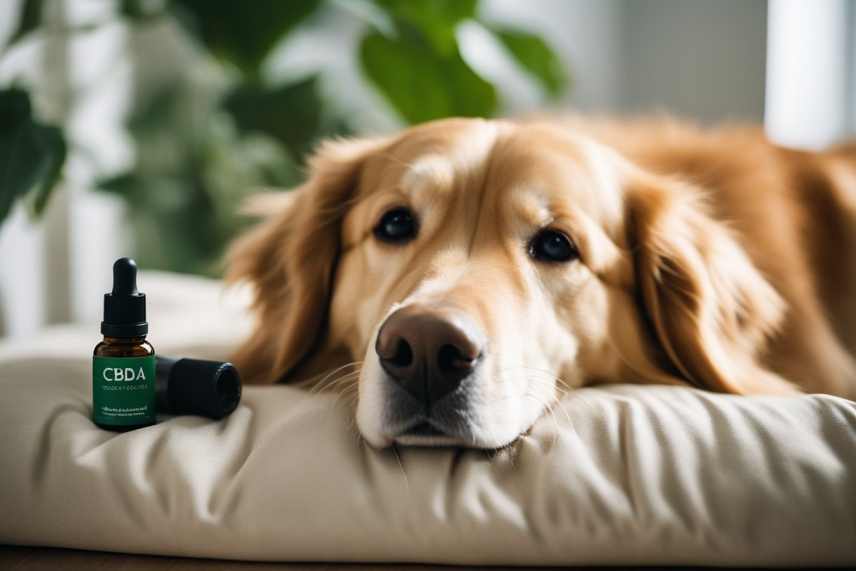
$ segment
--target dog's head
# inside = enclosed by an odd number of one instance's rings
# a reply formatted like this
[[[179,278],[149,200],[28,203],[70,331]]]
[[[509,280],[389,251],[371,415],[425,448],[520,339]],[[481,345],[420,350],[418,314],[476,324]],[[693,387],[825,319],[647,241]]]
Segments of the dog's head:
[[[255,284],[256,330],[234,359],[249,378],[273,382],[298,369],[324,371],[338,354],[358,363],[340,373],[356,383],[358,429],[370,444],[453,444],[488,448],[503,447],[528,429],[561,392],[597,382],[687,383],[719,392],[768,392],[783,388],[780,381],[757,364],[756,353],[780,317],[782,302],[726,229],[706,214],[698,189],[641,171],[614,151],[574,133],[547,125],[448,119],[423,125],[388,139],[331,142],[322,146],[309,163],[309,178],[303,186],[270,203],[268,219],[236,243],[230,255],[231,276]]]

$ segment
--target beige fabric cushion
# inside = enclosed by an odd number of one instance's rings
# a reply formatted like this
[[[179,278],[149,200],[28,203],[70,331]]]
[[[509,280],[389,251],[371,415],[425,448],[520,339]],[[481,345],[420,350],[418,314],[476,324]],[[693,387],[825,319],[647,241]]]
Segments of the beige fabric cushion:
[[[241,407],[219,423],[196,417],[172,418],[152,427],[122,434],[99,430],[90,422],[89,352],[97,339],[97,327],[57,329],[37,339],[0,348],[0,543],[58,546],[128,552],[266,560],[392,561],[517,564],[759,564],[856,563],[856,403],[829,396],[735,398],[688,389],[621,386],[577,391],[510,449],[493,454],[478,451],[409,449],[376,451],[359,443],[348,406],[333,395],[315,395],[285,386],[246,389]],[[153,316],[153,342],[162,353],[218,355],[246,327],[240,313],[224,307],[213,319],[209,306],[204,314],[160,315],[160,345]]]

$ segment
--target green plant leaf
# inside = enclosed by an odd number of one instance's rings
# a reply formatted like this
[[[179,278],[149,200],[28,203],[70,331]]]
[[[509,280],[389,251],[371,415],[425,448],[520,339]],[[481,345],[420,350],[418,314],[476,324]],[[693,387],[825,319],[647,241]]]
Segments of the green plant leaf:
[[[515,29],[492,26],[489,27],[520,66],[529,74],[539,81],[550,96],[555,97],[561,95],[568,82],[568,77],[562,63],[556,54],[543,39],[536,35]]]
[[[456,48],[449,56],[444,56],[432,49],[430,45],[403,34],[393,40],[378,33],[371,33],[363,38],[360,47],[360,61],[366,75],[407,122],[414,123],[450,116],[490,116],[496,111],[497,97],[493,85],[481,78],[465,63]]]
[[[173,4],[191,20],[189,27],[215,55],[229,60],[245,72],[253,75],[257,74],[264,59],[275,45],[298,24],[320,6],[321,0],[255,0],[244,2],[233,0],[173,0]]]
[[[322,135],[322,102],[318,93],[318,76],[312,76],[301,81],[271,88],[248,83],[243,83],[227,95],[223,102],[223,107],[231,114],[240,130],[248,133],[255,132],[264,133],[283,143],[295,157],[299,157],[312,147],[318,137]]]
[[[43,0],[24,0],[22,6],[17,28],[9,40],[7,45],[13,45],[38,27],[41,21],[42,10],[43,4]]]
[[[445,55],[452,55],[458,49],[455,34],[457,24],[466,19],[475,17],[477,0],[431,0],[427,1],[399,0],[375,0],[378,5],[393,16],[399,23],[404,22],[416,29],[433,47],[438,52]]]
[[[66,155],[66,145],[61,131],[55,127],[41,124],[33,120],[29,96],[23,89],[12,88],[0,91],[0,221],[4,220],[9,213],[16,199],[28,194],[32,196],[32,210],[37,215],[41,214],[47,203],[51,191],[59,178]]]
[[[33,187],[31,197],[31,210],[35,216],[41,216],[46,208],[55,186],[60,177],[67,154],[67,148],[63,132],[57,127],[34,124],[31,133],[33,144],[33,150],[37,149],[41,156],[38,181]]]
[[[105,178],[100,179],[96,181],[95,189],[101,191],[121,196],[132,203],[134,195],[142,184],[138,175],[132,172],[125,172],[120,174]]]
[[[119,0],[119,13],[124,18],[137,22],[144,22],[163,15],[164,11],[164,2],[151,2],[148,0]]]

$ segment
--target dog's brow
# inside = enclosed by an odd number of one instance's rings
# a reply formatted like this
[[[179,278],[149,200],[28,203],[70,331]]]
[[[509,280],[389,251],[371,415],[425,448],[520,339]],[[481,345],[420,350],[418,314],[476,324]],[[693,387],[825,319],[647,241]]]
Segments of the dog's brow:
[[[621,198],[622,194],[619,190],[620,186],[615,166],[616,161],[605,147],[588,142],[581,145],[584,151],[590,175],[597,190],[598,200],[594,203],[601,221],[614,233],[618,231],[622,217],[623,202]]]
[[[446,158],[440,155],[432,154],[421,157],[409,165],[402,178],[402,186],[404,191],[419,194],[425,192],[434,192],[445,193],[452,189],[454,176],[454,169],[452,163]]]
[[[515,197],[514,204],[516,211],[526,225],[537,227],[542,226],[550,222],[555,215],[551,211],[549,198],[542,192],[527,186],[515,188],[515,191],[510,195]]]

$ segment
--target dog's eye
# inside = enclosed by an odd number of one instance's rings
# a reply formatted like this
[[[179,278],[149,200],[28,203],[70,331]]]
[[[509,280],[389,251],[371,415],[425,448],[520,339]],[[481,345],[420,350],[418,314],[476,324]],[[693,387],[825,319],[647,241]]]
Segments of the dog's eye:
[[[529,253],[532,258],[539,261],[552,262],[567,262],[579,257],[579,253],[576,247],[567,235],[559,231],[551,229],[544,229],[537,233],[530,242],[529,247]]]
[[[402,243],[410,240],[416,236],[418,228],[416,218],[410,209],[403,207],[398,207],[386,212],[380,219],[374,230],[374,235],[379,239],[387,242]]]

